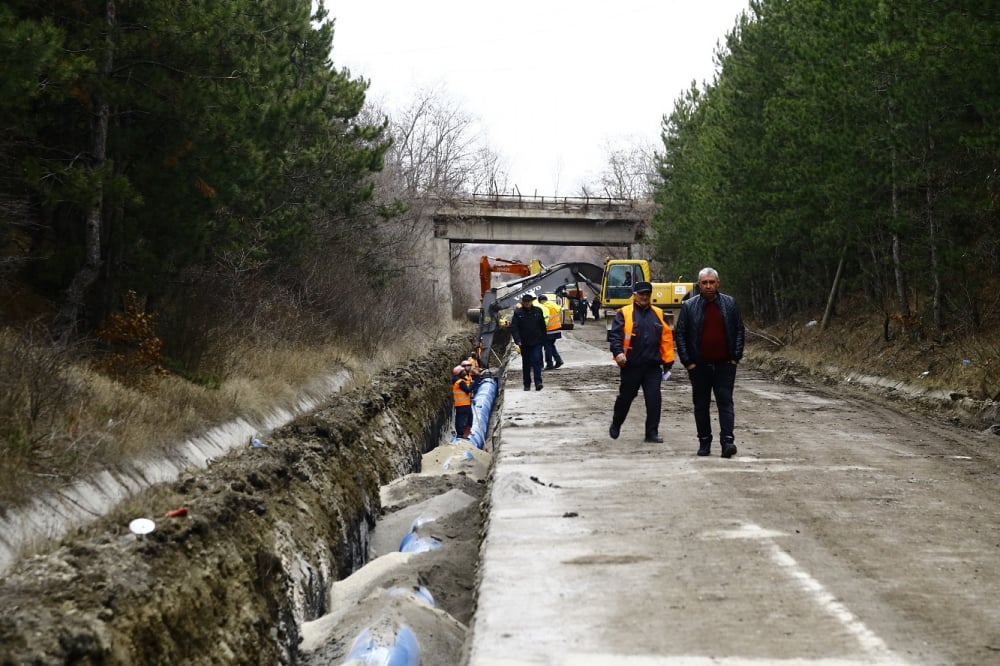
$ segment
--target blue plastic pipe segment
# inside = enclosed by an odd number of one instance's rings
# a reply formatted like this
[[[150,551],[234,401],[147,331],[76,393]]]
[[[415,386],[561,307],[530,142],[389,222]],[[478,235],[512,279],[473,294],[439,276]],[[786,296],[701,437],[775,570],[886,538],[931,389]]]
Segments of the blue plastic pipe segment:
[[[484,449],[492,409],[497,395],[498,383],[495,378],[483,378],[472,399],[473,417],[473,424],[469,438],[472,443],[479,449]]]
[[[369,628],[364,629],[356,639],[346,659],[347,663],[361,664],[365,666],[420,666],[420,651],[418,641],[407,625],[401,625],[396,633],[393,643],[381,642],[374,637]]]

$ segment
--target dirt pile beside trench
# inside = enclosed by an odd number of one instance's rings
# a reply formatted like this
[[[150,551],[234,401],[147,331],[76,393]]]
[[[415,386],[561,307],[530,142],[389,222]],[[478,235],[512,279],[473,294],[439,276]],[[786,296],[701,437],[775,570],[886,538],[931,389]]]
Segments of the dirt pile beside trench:
[[[333,396],[327,406],[272,433],[264,448],[246,447],[176,481],[151,488],[63,541],[58,547],[15,564],[0,584],[0,664],[146,664],[291,663],[300,640],[300,624],[327,612],[329,586],[364,565],[369,533],[380,511],[380,487],[418,468],[423,454],[438,443],[438,433],[452,412],[447,378],[456,358],[470,348],[470,340],[456,335],[404,367],[384,371],[368,386]],[[127,525],[137,516],[156,520],[156,530],[141,537],[131,533]],[[168,518],[163,514],[182,507],[187,515]]]

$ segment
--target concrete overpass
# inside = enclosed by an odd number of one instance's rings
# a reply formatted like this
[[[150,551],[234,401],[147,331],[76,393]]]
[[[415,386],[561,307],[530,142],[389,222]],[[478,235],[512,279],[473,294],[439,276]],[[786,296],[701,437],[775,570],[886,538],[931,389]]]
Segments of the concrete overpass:
[[[434,238],[448,239],[449,243],[481,243],[595,246],[619,246],[627,249],[641,241],[651,216],[652,205],[651,201],[587,197],[526,197],[511,195],[467,195],[462,197],[440,199],[433,212]]]
[[[450,246],[454,243],[584,246],[602,246],[623,248],[619,254],[622,258],[631,258],[635,247],[645,239],[652,214],[652,201],[593,197],[530,197],[494,194],[490,195],[464,195],[423,200],[421,217],[433,227],[432,249],[434,278],[439,290],[449,295],[447,299],[439,299],[449,310],[441,315],[451,317]]]

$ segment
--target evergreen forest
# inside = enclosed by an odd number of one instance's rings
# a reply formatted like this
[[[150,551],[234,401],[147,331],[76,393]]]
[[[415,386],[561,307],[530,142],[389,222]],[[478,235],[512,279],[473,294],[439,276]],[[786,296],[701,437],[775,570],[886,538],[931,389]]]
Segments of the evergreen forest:
[[[419,129],[419,113],[436,106],[430,95],[394,120],[368,106],[368,82],[336,66],[335,22],[324,8],[303,0],[164,1],[104,0],[6,0],[0,7],[0,261],[0,323],[33,324],[42,337],[62,346],[86,338],[147,344],[147,357],[193,377],[237,337],[252,343],[351,336],[362,324],[368,345],[400,321],[419,322],[435,311],[416,258],[411,257],[414,197],[429,190],[470,191],[498,181],[496,154],[456,140],[466,121],[452,108],[433,112],[455,125]],[[997,316],[1000,236],[997,232],[1000,147],[1000,7],[996,2],[904,0],[753,0],[718,48],[716,77],[682,92],[664,119],[652,180],[655,203],[653,258],[675,277],[714,265],[751,318],[763,325],[805,313],[830,319],[845,294],[863,294],[867,308],[922,336],[957,327],[974,330]],[[466,160],[433,163],[434,156],[462,149]]]
[[[387,119],[364,113],[368,82],[332,65],[333,20],[306,0],[210,0],[147,2],[128,0],[7,0],[0,5],[0,57],[5,65],[0,89],[0,274],[4,295],[0,310],[9,322],[39,321],[54,340],[68,343],[99,332],[112,315],[124,312],[138,325],[145,313],[158,315],[160,354],[181,368],[199,365],[207,336],[243,335],[320,336],[350,331],[357,322],[337,315],[368,312],[368,301],[399,276],[398,239],[386,224],[401,207],[375,195],[374,175],[382,171],[390,142]]]
[[[823,314],[824,325],[843,294],[863,294],[866,307],[914,334],[934,336],[957,327],[973,331],[997,316],[1000,267],[1000,3],[953,0],[754,0],[720,48],[716,79],[683,93],[662,124],[663,151],[657,162],[657,256],[664,264],[688,275],[707,265],[719,269],[725,289],[741,297],[745,310],[761,322],[774,322],[799,313]]]

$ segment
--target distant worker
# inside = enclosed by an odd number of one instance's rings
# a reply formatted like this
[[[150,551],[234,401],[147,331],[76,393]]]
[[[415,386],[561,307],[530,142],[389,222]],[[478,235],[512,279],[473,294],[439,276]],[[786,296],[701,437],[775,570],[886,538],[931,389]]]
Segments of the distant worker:
[[[544,369],[552,370],[562,366],[563,362],[556,348],[556,341],[561,338],[561,307],[556,303],[549,301],[546,294],[538,296],[539,306],[546,315],[546,338],[543,346],[544,356]]]
[[[623,281],[622,286],[632,286],[633,282],[632,275],[630,271],[625,271],[625,277]]]
[[[694,415],[699,443],[698,456],[709,456],[713,438],[710,409],[713,393],[718,409],[722,458],[730,458],[737,453],[734,434],[735,418],[733,396],[737,366],[743,355],[745,330],[739,307],[731,296],[719,292],[719,274],[714,268],[706,267],[699,272],[697,286],[698,292],[683,302],[676,323],[677,354],[682,365],[687,369],[692,388]]]
[[[534,296],[530,293],[526,293],[522,297],[520,306],[514,310],[510,327],[512,340],[519,346],[521,355],[524,389],[530,391],[533,377],[536,390],[543,390],[542,375],[543,347],[546,340],[547,332],[545,315],[541,309],[533,305]]]
[[[585,296],[580,299],[577,311],[577,318],[579,319],[581,326],[584,325],[588,317],[588,312],[589,302],[586,296]]]
[[[599,320],[600,311],[601,303],[599,298],[595,298],[590,307],[592,313],[595,321]]]
[[[464,364],[454,367],[453,372],[453,380],[452,384],[454,411],[455,429],[457,438],[466,438],[470,436],[473,423],[473,415],[471,403],[471,397],[473,390],[469,367]]]
[[[620,382],[618,395],[614,404],[612,420],[609,432],[611,438],[617,439],[628,414],[632,402],[642,387],[646,413],[644,442],[663,443],[659,433],[661,402],[661,384],[674,362],[673,335],[660,308],[651,305],[652,284],[641,280],[634,285],[633,302],[617,311],[608,335],[611,353],[620,369]]]

